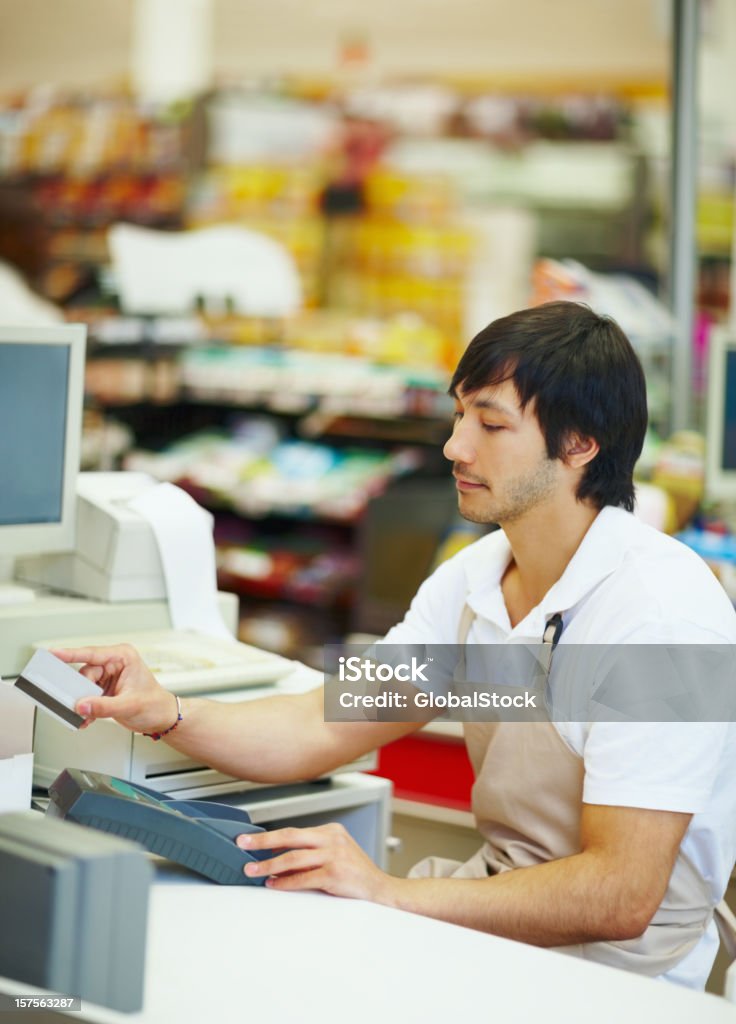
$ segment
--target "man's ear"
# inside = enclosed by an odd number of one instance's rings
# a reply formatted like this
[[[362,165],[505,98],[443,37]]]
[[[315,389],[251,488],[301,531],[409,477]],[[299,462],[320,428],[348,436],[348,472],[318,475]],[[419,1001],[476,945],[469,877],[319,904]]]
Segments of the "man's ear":
[[[582,468],[595,458],[600,450],[600,446],[594,438],[577,434],[570,434],[566,439],[563,450],[563,461],[572,468]]]

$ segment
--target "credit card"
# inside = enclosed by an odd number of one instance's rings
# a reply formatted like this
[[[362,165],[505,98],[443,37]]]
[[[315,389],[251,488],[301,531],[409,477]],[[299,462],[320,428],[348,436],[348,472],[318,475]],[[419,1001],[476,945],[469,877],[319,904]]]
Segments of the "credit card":
[[[15,682],[15,687],[27,696],[46,712],[50,714],[71,729],[79,729],[85,719],[77,714],[74,709],[77,702],[83,697],[100,695],[100,689],[74,669],[46,650],[41,649],[37,651],[23,669]]]

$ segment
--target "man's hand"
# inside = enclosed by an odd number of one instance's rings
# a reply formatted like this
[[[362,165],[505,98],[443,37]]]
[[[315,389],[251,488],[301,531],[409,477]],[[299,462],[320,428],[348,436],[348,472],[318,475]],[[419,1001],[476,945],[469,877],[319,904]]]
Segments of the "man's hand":
[[[239,836],[236,843],[245,850],[282,849],[286,852],[264,861],[246,865],[245,872],[250,877],[270,876],[266,885],[281,890],[317,889],[336,895],[364,899],[539,946],[557,946],[635,938],[644,932],[664,895],[676,856],[691,814],[585,804],[581,829],[582,851],[568,857],[483,878],[397,878],[381,872],[339,824],[304,829],[292,828]]]
[[[287,851],[272,858],[246,864],[244,871],[250,877],[270,876],[266,884],[272,888],[282,890],[319,890],[338,896],[368,900],[379,903],[389,903],[393,878],[380,870],[360,847],[341,824],[335,823],[311,828],[288,828],[242,835],[237,838],[238,846],[250,852],[265,849]]]
[[[132,731],[149,733],[167,730],[177,719],[177,706],[175,696],[160,686],[135,649],[128,644],[108,647],[91,647],[55,650],[51,652],[63,662],[81,664],[80,673],[99,686],[102,694],[98,697],[84,697],[77,705],[75,711],[86,719],[83,729],[99,718],[111,718]]]

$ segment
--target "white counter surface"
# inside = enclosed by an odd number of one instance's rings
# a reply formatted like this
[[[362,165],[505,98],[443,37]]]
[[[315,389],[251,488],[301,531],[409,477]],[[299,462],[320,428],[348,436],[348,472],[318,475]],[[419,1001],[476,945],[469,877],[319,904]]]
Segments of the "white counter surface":
[[[141,1014],[125,1015],[84,1005],[82,1014],[70,1013],[68,1020],[139,1024],[200,1024],[205,1021],[271,1024],[300,1021],[310,1024],[368,1024],[491,1020],[508,1024],[595,1022],[599,1024],[693,1024],[736,1024],[736,1007],[719,997],[692,992],[609,968],[372,904],[309,893],[281,893],[258,887],[217,887],[169,868],[153,888],[148,941],[145,1009]],[[0,993],[32,994],[30,987],[0,979]]]

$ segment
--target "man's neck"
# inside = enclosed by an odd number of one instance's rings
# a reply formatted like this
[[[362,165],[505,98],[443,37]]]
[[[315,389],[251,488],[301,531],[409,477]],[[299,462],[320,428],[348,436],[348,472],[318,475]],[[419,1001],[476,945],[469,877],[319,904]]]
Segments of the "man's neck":
[[[567,503],[563,506],[547,505],[536,508],[516,522],[502,524],[512,550],[513,557],[504,579],[504,594],[511,618],[514,625],[539,603],[555,583],[560,579],[598,513],[598,509],[576,501],[572,507]]]

